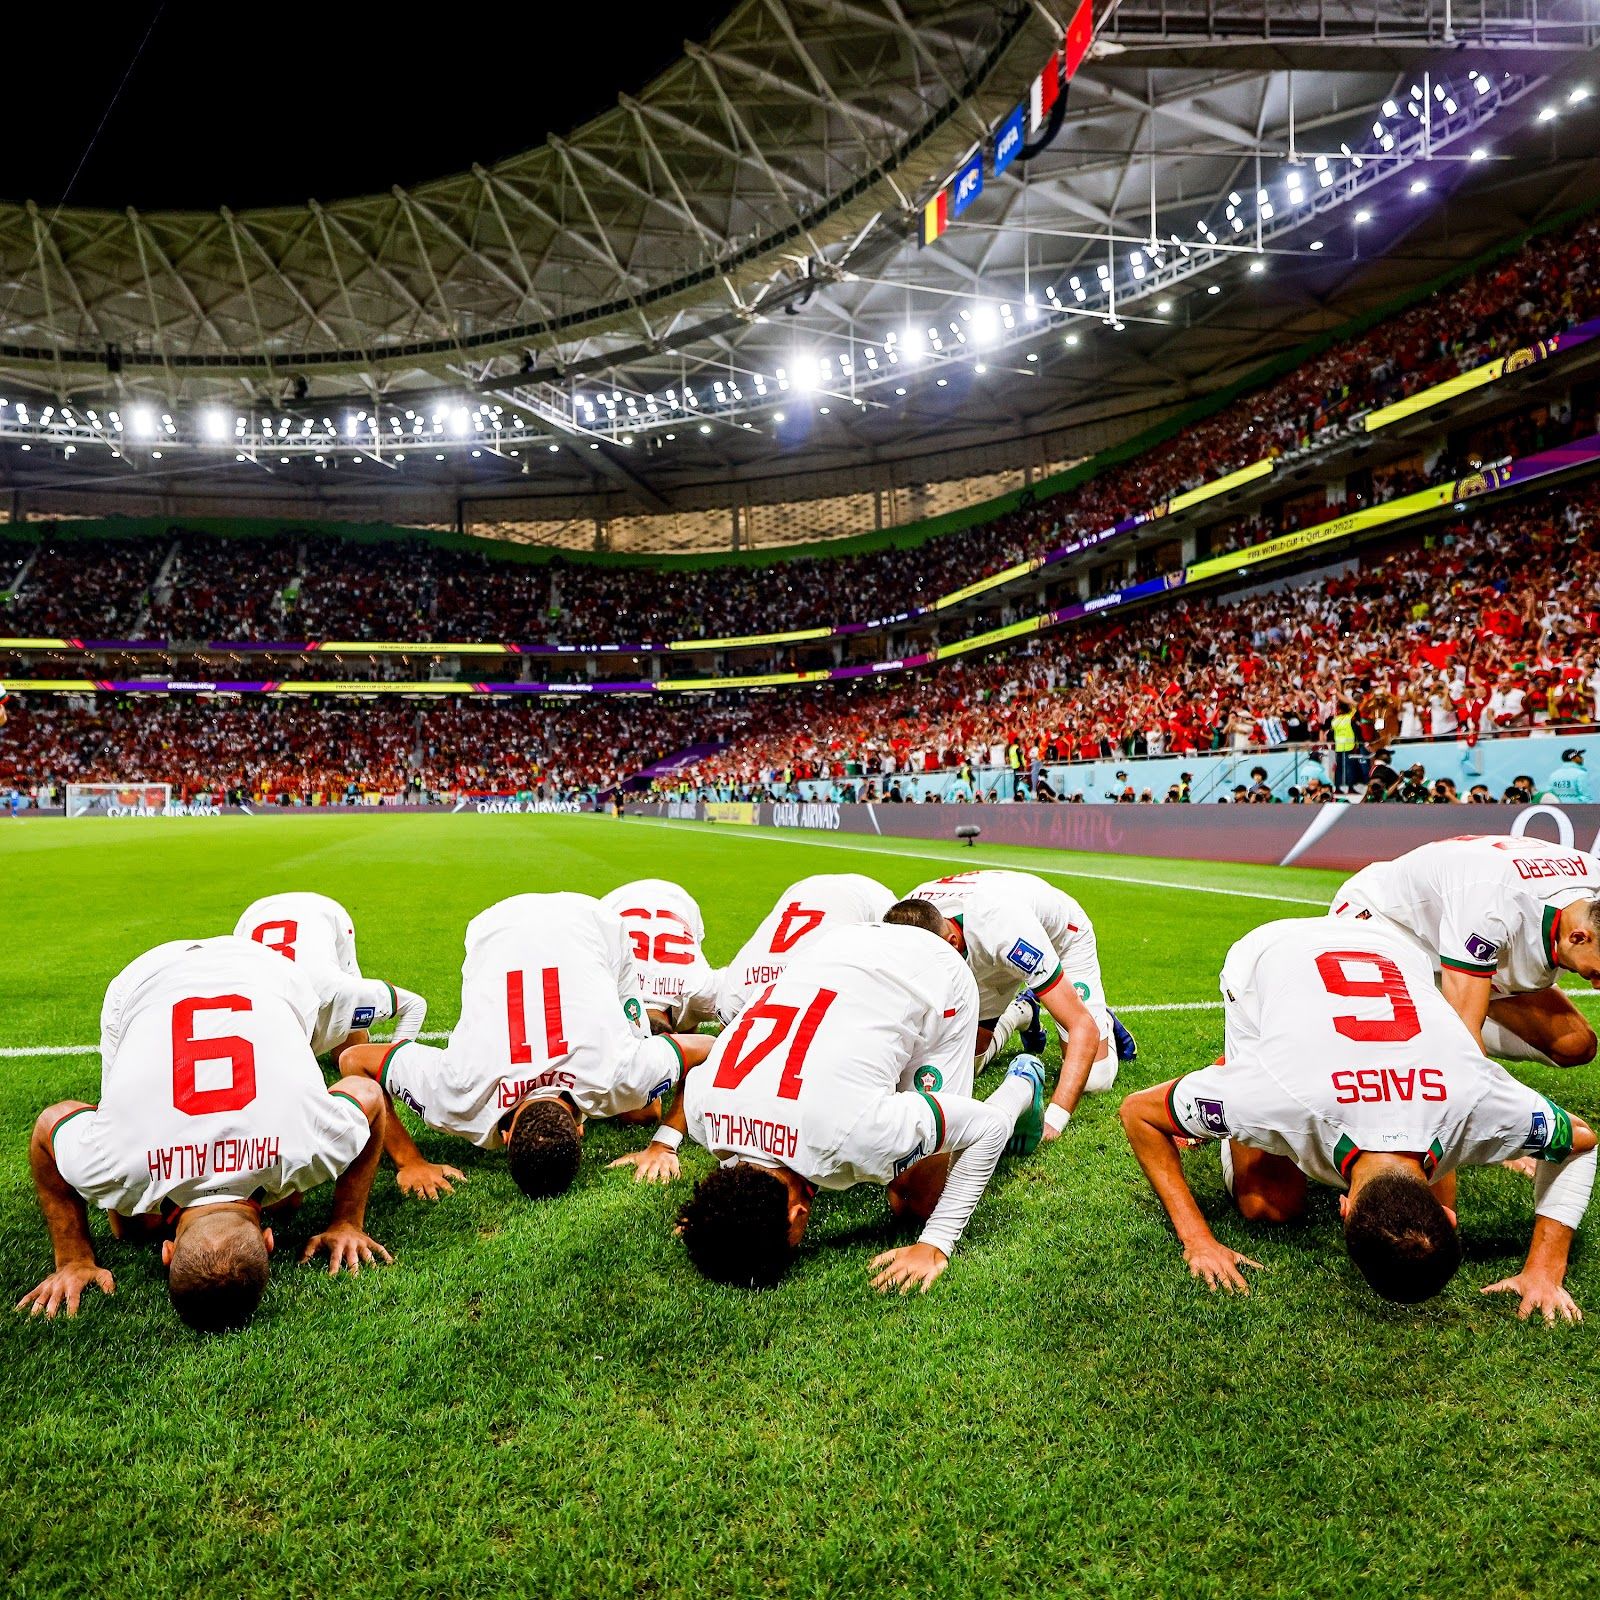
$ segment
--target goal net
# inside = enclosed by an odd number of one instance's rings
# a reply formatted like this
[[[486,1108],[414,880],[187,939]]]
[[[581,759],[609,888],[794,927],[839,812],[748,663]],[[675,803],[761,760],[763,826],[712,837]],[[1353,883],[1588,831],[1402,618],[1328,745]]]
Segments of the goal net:
[[[172,786],[167,783],[88,783],[67,785],[65,813],[67,817],[96,816],[130,816],[163,815],[172,810]]]

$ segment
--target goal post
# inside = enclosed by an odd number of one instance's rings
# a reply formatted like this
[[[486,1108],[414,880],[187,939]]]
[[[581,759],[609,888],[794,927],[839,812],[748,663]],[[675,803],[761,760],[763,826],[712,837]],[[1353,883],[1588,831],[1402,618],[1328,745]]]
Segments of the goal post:
[[[66,789],[65,817],[164,815],[172,809],[172,786],[168,783],[95,783],[69,784]]]

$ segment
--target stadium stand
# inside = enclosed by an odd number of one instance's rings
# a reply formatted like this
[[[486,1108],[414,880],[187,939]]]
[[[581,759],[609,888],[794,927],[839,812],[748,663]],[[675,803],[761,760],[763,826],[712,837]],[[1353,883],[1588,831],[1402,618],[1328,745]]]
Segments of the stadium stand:
[[[700,741],[726,746],[650,783],[656,793],[754,797],[819,777],[886,795],[897,776],[982,766],[1032,768],[1105,758],[1326,745],[1342,706],[1353,712],[1364,749],[1379,756],[1401,742],[1600,724],[1600,482],[1583,488],[1501,506],[1251,593],[1177,597],[1151,608],[1042,637],[1029,654],[961,660],[903,678],[775,694],[721,691],[712,699],[449,700],[418,710],[389,700],[366,705],[311,696],[246,700],[92,696],[19,706],[0,754],[0,784],[28,791],[63,782],[147,778],[173,782],[186,797],[240,793],[263,803],[334,804],[370,793],[399,798],[516,791],[559,797],[603,793]]]
[[[852,556],[791,558],[762,568],[722,567],[670,572],[556,559],[546,563],[505,561],[414,541],[402,546],[346,542],[322,535],[241,541],[185,532],[172,541],[46,539],[0,619],[10,636],[261,640],[330,638],[417,642],[489,639],[602,643],[732,636],[892,616],[1255,461],[1313,449],[1364,414],[1600,312],[1600,219],[1534,238],[1453,286],[1348,339],[1150,450],[1078,486],[975,527],[917,545]],[[1312,515],[1304,507],[1288,507],[1278,521],[1225,531],[1214,549],[1254,542]],[[1557,437],[1593,427],[1593,416],[1545,418],[1518,437]],[[1400,466],[1380,476],[1365,498],[1402,493],[1419,482],[1415,469]],[[1434,480],[1452,475],[1459,463],[1441,459]]]

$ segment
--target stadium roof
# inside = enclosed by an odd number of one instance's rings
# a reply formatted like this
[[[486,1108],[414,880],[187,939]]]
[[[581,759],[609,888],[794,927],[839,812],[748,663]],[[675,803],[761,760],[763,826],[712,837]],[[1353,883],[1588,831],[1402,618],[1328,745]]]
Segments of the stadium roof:
[[[1425,0],[1093,0],[1098,34],[1047,149],[1008,168],[937,242],[918,248],[922,207],[1028,94],[1075,8],[985,0],[744,0],[706,42],[601,118],[510,160],[389,193],[264,209],[152,212],[0,206],[0,483],[14,486],[204,485],[352,490],[554,493],[616,486],[650,507],[711,478],[767,476],[1108,423],[1175,404],[1293,341],[1597,192],[1592,101],[1600,12],[1584,0],[1483,0],[1450,8]],[[945,348],[888,359],[921,329],[938,329]]]

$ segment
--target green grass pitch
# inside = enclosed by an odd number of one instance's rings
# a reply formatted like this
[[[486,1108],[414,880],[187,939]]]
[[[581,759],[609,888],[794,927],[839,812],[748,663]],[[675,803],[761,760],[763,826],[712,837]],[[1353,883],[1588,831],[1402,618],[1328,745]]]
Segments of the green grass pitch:
[[[1194,1284],[1119,1132],[1115,1094],[1087,1101],[1063,1142],[1001,1169],[948,1273],[927,1297],[883,1301],[867,1287],[867,1259],[895,1237],[875,1190],[823,1199],[803,1256],[783,1287],[755,1296],[697,1280],[669,1231],[673,1211],[708,1158],[687,1151],[685,1181],[664,1192],[603,1170],[641,1131],[594,1129],[574,1191],[542,1206],[520,1199],[497,1157],[427,1134],[423,1148],[467,1168],[469,1184],[437,1205],[401,1202],[385,1165],[368,1216],[397,1263],[349,1282],[292,1264],[295,1248],[326,1212],[327,1190],[285,1229],[263,1313],[243,1335],[202,1341],[176,1323],[155,1260],[94,1233],[118,1288],[70,1324],[0,1314],[0,1588],[15,1596],[587,1596],[1270,1595],[1513,1595],[1577,1593],[1596,1584],[1600,1283],[1593,1245],[1579,1240],[1571,1286],[1594,1320],[1576,1329],[1518,1325],[1510,1301],[1477,1293],[1520,1261],[1532,1217],[1528,1184],[1501,1169],[1466,1174],[1460,1192],[1468,1262],[1446,1295],[1419,1312],[1380,1306],[1346,1265],[1328,1192],[1300,1227],[1252,1231],[1229,1211],[1213,1151],[1186,1158],[1193,1186],[1224,1239],[1267,1263],[1249,1300],[1212,1297]],[[1220,1010],[1136,1010],[1212,999],[1226,947],[1261,919],[1317,913],[1337,875],[566,817],[334,817],[0,825],[6,953],[0,1012],[0,1285],[12,1304],[50,1265],[24,1156],[28,1128],[42,1103],[97,1093],[96,1056],[15,1051],[93,1042],[103,985],[129,958],[164,938],[227,932],[245,902],[272,889],[321,889],[353,909],[365,969],[425,993],[431,1030],[455,1020],[464,923],[504,894],[563,888],[599,893],[641,874],[681,880],[703,904],[711,959],[726,960],[786,883],[813,871],[869,871],[899,890],[968,862],[1050,869],[1095,918],[1109,997],[1128,1010],[1142,1053],[1118,1088],[1140,1087],[1213,1059],[1221,1044]],[[1600,1070],[1529,1076],[1591,1119],[1600,1111]]]

